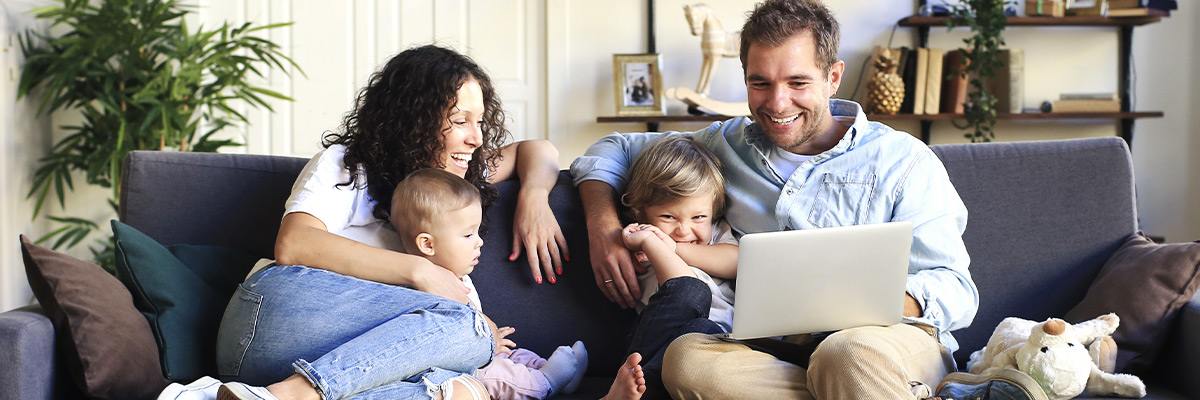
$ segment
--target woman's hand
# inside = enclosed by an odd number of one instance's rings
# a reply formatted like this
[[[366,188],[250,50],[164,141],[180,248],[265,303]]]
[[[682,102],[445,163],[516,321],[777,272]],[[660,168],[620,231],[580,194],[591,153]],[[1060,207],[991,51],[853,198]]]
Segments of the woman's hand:
[[[434,264],[423,258],[418,258],[425,263],[418,263],[414,268],[416,272],[412,279],[414,289],[431,294],[447,298],[462,303],[469,303],[468,295],[469,291],[461,279],[448,270]]]
[[[540,189],[527,189],[520,192],[514,216],[512,252],[509,261],[517,260],[524,249],[534,280],[540,285],[543,281],[543,271],[550,283],[556,283],[556,275],[562,275],[562,263],[569,260],[569,251],[560,227],[548,203],[548,192]]]

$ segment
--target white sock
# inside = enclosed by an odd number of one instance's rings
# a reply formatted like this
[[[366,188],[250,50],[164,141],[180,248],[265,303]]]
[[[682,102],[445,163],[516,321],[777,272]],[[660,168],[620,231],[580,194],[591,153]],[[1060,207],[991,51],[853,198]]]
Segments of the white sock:
[[[575,392],[578,388],[587,369],[588,361],[588,356],[587,351],[584,345],[581,341],[576,341],[571,347],[576,360],[576,369],[575,374],[562,392],[568,394]]]
[[[559,346],[543,365],[539,369],[545,376],[551,387],[551,393],[555,394],[564,393],[577,368],[576,360],[572,348],[565,346]]]

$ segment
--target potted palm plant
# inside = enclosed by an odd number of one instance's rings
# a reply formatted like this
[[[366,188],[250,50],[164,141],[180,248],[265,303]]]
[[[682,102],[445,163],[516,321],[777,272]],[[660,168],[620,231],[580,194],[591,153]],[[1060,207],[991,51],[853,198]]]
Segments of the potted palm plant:
[[[184,18],[190,11],[175,0],[61,0],[59,4],[33,10],[37,18],[48,20],[51,28],[64,33],[52,36],[29,31],[20,36],[25,61],[18,87],[18,98],[36,93],[40,101],[39,116],[61,110],[81,113],[81,123],[63,127],[65,132],[48,155],[40,159],[28,197],[36,199],[34,217],[38,218],[51,191],[63,207],[65,196],[73,190],[72,174],[83,174],[88,184],[113,189],[109,204],[115,211],[118,205],[119,168],[126,154],[134,150],[164,150],[213,152],[223,147],[241,145],[232,139],[219,139],[213,135],[228,126],[249,122],[235,107],[237,102],[270,110],[269,98],[292,100],[255,82],[268,70],[279,69],[290,75],[290,67],[299,67],[273,43],[254,34],[289,24],[231,26],[227,23],[213,29],[189,29]],[[99,228],[98,224],[85,218],[46,216],[59,226],[38,241],[55,240],[54,248],[75,246]],[[99,247],[89,247],[97,262],[109,269],[112,265],[112,240],[108,237],[98,240]]]

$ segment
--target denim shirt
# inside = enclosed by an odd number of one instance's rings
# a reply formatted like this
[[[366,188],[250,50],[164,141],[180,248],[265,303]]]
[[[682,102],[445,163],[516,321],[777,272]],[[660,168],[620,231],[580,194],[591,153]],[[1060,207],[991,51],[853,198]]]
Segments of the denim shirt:
[[[711,149],[721,161],[726,185],[727,207],[725,217],[737,235],[768,231],[817,228],[911,220],[915,229],[905,291],[918,301],[924,313],[920,318],[904,317],[904,321],[936,327],[939,341],[953,352],[959,345],[949,332],[969,326],[978,309],[978,292],[968,270],[970,260],[962,240],[968,213],[939,158],[924,144],[908,134],[867,119],[858,103],[835,99],[830,101],[831,115],[853,117],[853,123],[836,146],[805,161],[790,177],[780,178],[767,159],[773,145],[758,124],[743,116],[715,123],[697,132],[611,134],[598,141],[570,165],[576,184],[595,179],[611,185],[619,194],[625,191],[629,166],[644,147],[661,135],[688,134]]]

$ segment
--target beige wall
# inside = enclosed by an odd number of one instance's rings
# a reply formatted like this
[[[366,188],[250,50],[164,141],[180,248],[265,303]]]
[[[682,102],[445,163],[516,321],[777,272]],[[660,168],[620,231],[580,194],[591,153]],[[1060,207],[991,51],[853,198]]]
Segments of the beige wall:
[[[1192,111],[1200,108],[1200,94],[1190,90],[1200,84],[1200,33],[1194,28],[1200,9],[1186,4],[1170,18],[1134,30],[1135,110],[1162,110],[1166,118],[1138,120],[1135,124],[1133,149],[1140,218],[1145,232],[1175,241],[1200,240],[1200,213],[1193,204],[1200,204],[1200,156],[1200,117]],[[645,52],[645,2],[639,1],[592,2],[568,1],[550,8],[549,20],[564,19],[547,27],[549,33],[564,32],[563,44],[549,47],[550,88],[562,88],[561,101],[549,101],[550,137],[561,150],[563,166],[582,153],[591,142],[613,131],[632,132],[646,130],[642,123],[595,123],[595,115],[614,115],[610,54]],[[1024,102],[1028,108],[1066,92],[1117,91],[1117,32],[1115,28],[1069,27],[1010,27],[1004,36],[1009,46],[1026,49],[1026,80]],[[913,13],[910,2],[846,0],[826,0],[843,26],[840,56],[847,64],[845,80],[836,97],[848,99],[860,77],[859,68],[874,45],[887,45],[895,21]],[[663,57],[665,87],[695,87],[700,62],[699,38],[689,35],[681,6],[692,2],[685,0],[656,0],[658,51]],[[1116,124],[1106,121],[1070,121],[1055,123],[1024,121],[1001,121],[997,127],[997,141],[1039,140],[1116,135]],[[745,100],[740,67],[735,58],[720,63],[711,98],[729,101]],[[726,29],[737,29],[752,1],[709,0]],[[945,49],[961,47],[966,29],[931,28],[930,46]],[[935,123],[931,143],[961,143],[967,140],[947,122]],[[915,39],[910,28],[898,28],[890,46],[912,45]],[[705,127],[703,123],[662,124],[661,130],[693,130]],[[893,128],[918,133],[918,122],[893,122]],[[683,113],[682,105],[671,104],[669,113]],[[600,21],[626,21],[617,27]]]
[[[521,118],[513,122],[522,138],[548,137],[560,150],[563,168],[597,139],[610,132],[645,130],[644,124],[596,124],[595,117],[614,114],[612,54],[646,52],[646,0],[505,0],[512,6],[498,10],[492,0],[356,0],[344,2],[197,0],[206,21],[298,22],[289,29],[271,33],[271,39],[288,46],[309,76],[290,80],[278,74],[270,78],[271,87],[298,98],[275,113],[252,113],[253,126],[228,134],[248,144],[234,152],[310,156],[322,131],[333,130],[365,76],[390,55],[409,45],[436,40],[461,46],[509,83],[501,92],[508,104],[521,107]],[[1200,64],[1200,33],[1193,22],[1200,19],[1200,8],[1185,3],[1183,10],[1157,24],[1134,29],[1137,110],[1164,110],[1166,118],[1138,120],[1135,127],[1134,157],[1141,222],[1147,232],[1176,242],[1200,239],[1200,189],[1200,115],[1191,112],[1200,106]],[[48,151],[51,122],[33,118],[29,101],[14,102],[14,83],[10,78],[19,60],[12,52],[0,52],[0,134],[0,236],[0,311],[23,305],[30,299],[15,237],[20,234],[39,237],[48,227],[30,221],[32,206],[24,197],[36,158]],[[1005,34],[1009,45],[1026,49],[1026,105],[1033,105],[1063,92],[1116,91],[1116,31],[1111,28],[1048,28],[1012,27]],[[886,45],[895,21],[912,13],[912,3],[877,0],[827,0],[844,27],[840,56],[847,62],[847,75],[838,97],[849,97],[860,77],[859,68],[874,45]],[[658,49],[663,59],[664,87],[695,87],[700,63],[699,38],[689,35],[681,6],[699,0],[656,0]],[[1008,141],[1116,135],[1112,122],[1045,123],[1002,121],[998,127],[998,139]],[[32,21],[24,11],[45,4],[50,0],[5,0],[0,3],[8,17],[0,22],[0,47]],[[712,87],[712,97],[733,102],[745,99],[737,59],[722,60]],[[726,29],[738,29],[752,0],[709,0]],[[110,218],[103,205],[91,211],[85,206],[105,196],[91,189],[67,205],[73,215],[93,216],[103,223]],[[959,47],[966,30],[932,29],[931,45],[943,48]],[[962,143],[961,132],[940,121],[933,132],[933,143]],[[913,37],[909,28],[898,28],[891,46],[911,45]],[[695,130],[705,124],[664,124],[662,129]],[[478,34],[494,28],[515,38],[494,43],[500,36]],[[916,132],[917,123],[893,123],[897,129]],[[510,29],[514,25],[538,35],[533,38]],[[682,104],[670,104],[669,113],[684,113]],[[540,109],[544,118],[528,118]],[[516,39],[526,47],[507,45]],[[86,249],[72,253],[86,258]]]

